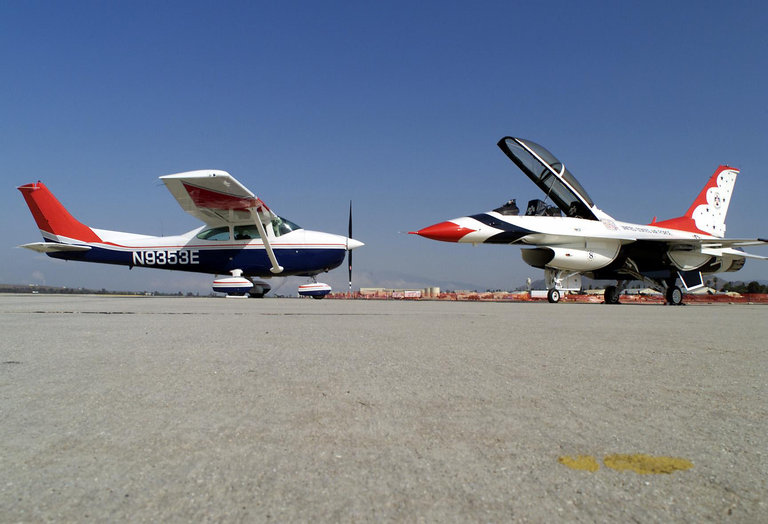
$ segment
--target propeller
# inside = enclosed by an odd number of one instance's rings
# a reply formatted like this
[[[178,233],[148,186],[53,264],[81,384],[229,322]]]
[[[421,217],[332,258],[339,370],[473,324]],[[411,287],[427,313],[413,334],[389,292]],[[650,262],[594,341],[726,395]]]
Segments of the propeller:
[[[352,251],[349,247],[349,241],[352,237],[352,202],[350,199],[349,209],[348,234],[346,244],[347,242],[348,260],[348,267],[349,287],[349,291],[351,295],[352,289]]]

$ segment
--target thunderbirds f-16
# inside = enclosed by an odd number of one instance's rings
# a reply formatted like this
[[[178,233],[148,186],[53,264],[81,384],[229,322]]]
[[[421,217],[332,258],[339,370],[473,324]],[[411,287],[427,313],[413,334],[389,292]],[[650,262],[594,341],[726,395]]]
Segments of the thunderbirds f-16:
[[[42,182],[27,184],[19,187],[45,241],[20,246],[60,259],[194,272],[231,276],[214,279],[213,290],[231,295],[261,297],[272,288],[268,283],[255,279],[273,276],[303,276],[312,277],[338,267],[348,255],[350,286],[352,271],[352,250],[364,244],[352,238],[351,203],[348,236],[306,230],[273,212],[265,203],[224,170],[203,170],[159,177],[186,212],[203,221],[205,225],[185,234],[160,237],[97,229],[84,225],[73,217]],[[315,283],[299,286],[299,294],[321,298],[331,291],[330,285]]]
[[[725,239],[725,219],[739,169],[720,165],[683,216],[644,225],[618,221],[599,209],[576,179],[555,156],[543,147],[531,141],[505,136],[497,145],[545,194],[552,206],[540,200],[530,201],[523,217],[513,200],[492,211],[442,222],[411,233],[439,241],[466,243],[512,244],[530,248],[522,250],[522,258],[528,265],[545,270],[548,301],[559,302],[563,292],[581,290],[581,275],[598,280],[616,280],[618,284],[606,287],[604,295],[605,303],[616,304],[629,281],[640,280],[665,293],[667,303],[677,305],[683,302],[683,291],[677,284],[678,278],[687,291],[704,286],[703,274],[737,271],[742,268],[747,258],[768,259],[744,252],[741,247],[767,244],[765,239]]]

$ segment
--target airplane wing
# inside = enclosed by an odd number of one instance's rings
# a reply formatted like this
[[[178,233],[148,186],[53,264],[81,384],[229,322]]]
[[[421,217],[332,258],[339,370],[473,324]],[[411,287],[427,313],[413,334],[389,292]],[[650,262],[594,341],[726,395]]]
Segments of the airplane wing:
[[[255,222],[255,216],[257,213],[264,225],[276,217],[266,204],[227,172],[218,170],[201,170],[163,176],[160,178],[185,211],[211,226],[218,226],[239,223]]]
[[[283,267],[279,265],[270,243],[269,236],[264,226],[277,217],[266,204],[227,172],[218,170],[202,170],[163,176],[160,178],[185,211],[211,226],[219,226],[235,224],[255,224],[272,265],[271,271],[276,274],[283,271]]]

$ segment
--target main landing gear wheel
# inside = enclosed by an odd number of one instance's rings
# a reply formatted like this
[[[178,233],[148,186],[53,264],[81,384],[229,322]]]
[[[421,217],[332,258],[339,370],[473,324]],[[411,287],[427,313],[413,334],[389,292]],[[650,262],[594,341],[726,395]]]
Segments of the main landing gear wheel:
[[[553,288],[549,290],[547,294],[547,298],[550,303],[556,303],[560,301],[561,295],[560,291],[557,289]]]
[[[678,305],[682,304],[683,300],[683,294],[681,288],[677,286],[671,286],[667,288],[666,295],[666,299],[668,304],[673,305]]]
[[[607,286],[604,293],[604,302],[607,304],[618,304],[620,299],[620,293],[619,289],[615,286]]]

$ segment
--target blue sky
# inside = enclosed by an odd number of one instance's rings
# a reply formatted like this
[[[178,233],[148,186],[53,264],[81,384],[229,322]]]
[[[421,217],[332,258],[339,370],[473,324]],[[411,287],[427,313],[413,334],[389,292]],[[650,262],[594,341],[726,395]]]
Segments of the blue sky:
[[[182,210],[156,177],[188,170],[212,168],[228,170],[279,213],[309,229],[345,233],[349,199],[355,207],[355,237],[367,244],[355,253],[356,285],[512,288],[543,273],[522,263],[519,247],[450,245],[403,234],[446,219],[489,210],[514,197],[522,203],[540,194],[494,144],[504,135],[522,136],[542,144],[563,160],[602,209],[620,220],[645,223],[682,214],[719,163],[741,168],[727,223],[729,237],[768,237],[765,209],[768,181],[764,155],[768,147],[768,9],[763,2],[336,2],[3,2],[0,6],[0,55],[5,73],[0,89],[0,151],[4,170],[0,204],[0,282],[119,289],[153,289],[209,292],[210,276],[57,261],[14,246],[41,238],[16,186],[41,179],[78,219],[94,227],[148,234],[175,234],[200,225]],[[750,260],[741,272],[722,275],[730,279],[768,279],[768,263]],[[344,290],[346,271],[342,266],[321,279]],[[299,279],[286,279],[291,293]]]

